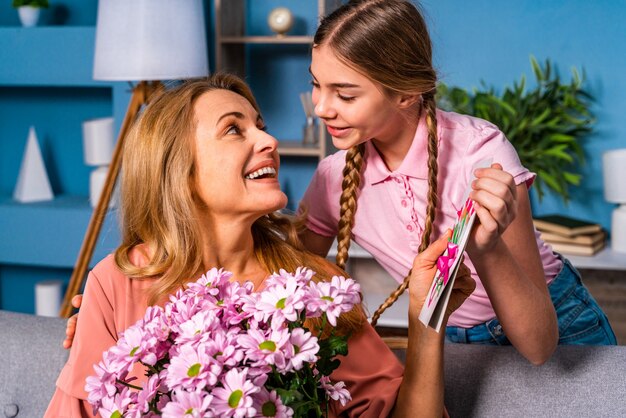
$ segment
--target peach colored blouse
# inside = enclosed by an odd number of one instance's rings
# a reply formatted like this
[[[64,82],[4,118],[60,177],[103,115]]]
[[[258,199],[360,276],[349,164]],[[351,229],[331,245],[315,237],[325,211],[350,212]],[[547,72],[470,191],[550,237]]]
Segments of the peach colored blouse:
[[[93,417],[92,408],[87,401],[87,394],[84,388],[87,376],[94,374],[93,365],[102,360],[102,353],[116,343],[118,334],[142,318],[147,307],[146,290],[153,281],[129,279],[116,267],[113,256],[109,255],[94,267],[88,277],[74,341],[69,358],[56,383],[56,390],[44,417]],[[344,381],[353,399],[343,407],[337,402],[331,402],[331,416],[383,417],[388,415],[393,408],[403,373],[402,365],[369,324],[365,323],[362,331],[349,339],[349,356],[341,358],[341,365],[332,375],[334,381]],[[136,265],[141,265],[145,260],[138,251],[132,251],[130,260]],[[141,378],[143,370],[135,370],[133,374]]]

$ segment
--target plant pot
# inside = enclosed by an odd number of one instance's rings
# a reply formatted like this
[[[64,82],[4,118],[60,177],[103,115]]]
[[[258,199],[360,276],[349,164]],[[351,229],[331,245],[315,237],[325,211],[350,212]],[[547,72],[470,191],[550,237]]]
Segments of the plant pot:
[[[27,6],[22,6],[17,8],[20,21],[23,27],[33,27],[37,25],[39,18],[41,9],[37,7]]]

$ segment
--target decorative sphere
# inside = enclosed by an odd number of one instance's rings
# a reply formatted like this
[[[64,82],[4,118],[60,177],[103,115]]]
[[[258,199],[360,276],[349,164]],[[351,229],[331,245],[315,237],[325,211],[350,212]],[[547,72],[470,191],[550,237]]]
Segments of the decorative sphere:
[[[271,11],[268,17],[268,24],[271,30],[278,34],[282,36],[286,34],[292,27],[294,22],[294,18],[292,12],[288,8],[282,7],[278,7]]]

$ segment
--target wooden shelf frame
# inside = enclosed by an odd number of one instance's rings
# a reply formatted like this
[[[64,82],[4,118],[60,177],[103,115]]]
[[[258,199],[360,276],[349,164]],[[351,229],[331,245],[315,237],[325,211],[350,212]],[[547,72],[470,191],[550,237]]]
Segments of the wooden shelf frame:
[[[246,79],[246,46],[251,45],[313,45],[313,35],[292,36],[288,35],[282,36],[262,36],[250,35],[246,34],[246,0],[214,0],[215,55],[215,71],[223,71],[235,74]],[[318,120],[318,140],[316,146],[306,146],[297,140],[290,140],[280,139],[279,154],[284,156],[303,157],[316,157],[321,160],[334,150],[331,138]],[[329,11],[337,7],[340,2],[336,0],[317,0],[317,15],[319,20]]]

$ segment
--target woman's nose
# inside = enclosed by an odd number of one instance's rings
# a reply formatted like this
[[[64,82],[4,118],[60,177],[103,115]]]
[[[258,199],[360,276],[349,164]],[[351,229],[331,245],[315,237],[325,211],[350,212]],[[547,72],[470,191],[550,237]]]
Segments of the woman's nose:
[[[268,133],[260,129],[259,131],[255,145],[257,152],[272,152],[276,150],[278,146],[278,140],[274,137]]]

